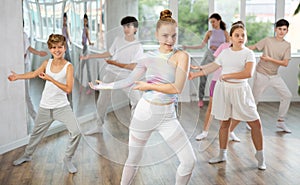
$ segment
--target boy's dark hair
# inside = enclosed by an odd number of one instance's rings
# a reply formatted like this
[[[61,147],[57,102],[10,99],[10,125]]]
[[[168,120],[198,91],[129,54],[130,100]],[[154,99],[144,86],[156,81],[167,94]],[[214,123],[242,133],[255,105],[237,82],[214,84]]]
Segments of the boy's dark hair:
[[[121,20],[121,24],[122,26],[130,23],[133,23],[134,27],[137,28],[138,28],[138,21],[135,17],[131,16],[127,16],[125,17]]]
[[[289,25],[289,22],[288,21],[284,19],[282,19],[278,20],[275,24],[275,28],[283,26],[287,26],[288,29]]]

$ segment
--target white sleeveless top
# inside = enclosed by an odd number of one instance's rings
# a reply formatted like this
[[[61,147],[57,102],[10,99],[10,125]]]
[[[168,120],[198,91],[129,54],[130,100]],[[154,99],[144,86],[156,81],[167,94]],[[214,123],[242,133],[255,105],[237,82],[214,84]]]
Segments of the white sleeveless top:
[[[42,96],[40,103],[40,107],[48,109],[60,108],[70,104],[67,98],[67,93],[59,88],[51,82],[50,81],[46,81]],[[72,63],[68,62],[67,62],[60,72],[56,73],[51,72],[50,68],[52,63],[52,59],[49,59],[48,63],[46,67],[46,74],[50,76],[57,81],[64,84],[66,83],[66,78],[67,66]]]

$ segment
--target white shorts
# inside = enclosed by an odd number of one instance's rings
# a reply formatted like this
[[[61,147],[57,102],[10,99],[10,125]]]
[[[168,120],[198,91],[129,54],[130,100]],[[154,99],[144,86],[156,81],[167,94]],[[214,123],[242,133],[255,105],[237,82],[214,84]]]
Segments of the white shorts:
[[[244,121],[254,121],[260,119],[251,89],[248,82],[235,83],[230,83],[222,81],[217,81],[214,91],[213,101],[212,106],[212,114],[216,119],[221,120],[227,120],[230,118],[237,120]]]

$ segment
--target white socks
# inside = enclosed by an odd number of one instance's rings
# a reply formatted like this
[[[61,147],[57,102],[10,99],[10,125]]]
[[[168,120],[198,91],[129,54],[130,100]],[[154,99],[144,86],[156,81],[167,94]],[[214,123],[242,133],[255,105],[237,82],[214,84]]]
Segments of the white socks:
[[[234,132],[230,132],[229,139],[229,140],[237,142],[240,142],[240,139],[236,136]]]
[[[209,164],[212,164],[224,162],[227,160],[227,149],[220,149],[220,151],[219,156],[216,157],[209,160]],[[266,168],[265,160],[264,155],[264,154],[263,150],[261,150],[256,152],[255,157],[257,159],[258,163],[258,169],[261,170],[265,170]]]
[[[202,131],[202,133],[197,135],[195,139],[197,140],[201,140],[207,137],[208,133],[208,131]]]
[[[71,158],[67,158],[65,157],[63,161],[64,161],[64,164],[69,172],[70,173],[76,173],[77,172],[77,168],[75,167],[71,161]]]
[[[284,121],[278,121],[277,123],[277,127],[281,129],[285,132],[287,133],[291,133],[291,130],[286,126]]]
[[[220,149],[219,156],[216,157],[209,160],[209,163],[212,164],[224,162],[227,160],[227,149]]]
[[[20,157],[20,158],[14,161],[13,164],[15,166],[19,165],[25,162],[31,161],[32,159],[32,157],[28,155],[24,154]]]
[[[258,169],[263,170],[267,169],[266,168],[264,156],[264,154],[263,150],[259,150],[261,151],[257,151],[255,155],[255,157],[258,161]]]

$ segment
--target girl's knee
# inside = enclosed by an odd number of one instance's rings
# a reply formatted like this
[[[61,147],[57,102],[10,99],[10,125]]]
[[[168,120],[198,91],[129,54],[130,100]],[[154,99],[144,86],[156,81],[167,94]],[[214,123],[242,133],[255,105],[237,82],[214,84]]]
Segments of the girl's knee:
[[[231,122],[229,121],[222,121],[220,127],[220,129],[229,129],[231,124]]]
[[[191,158],[187,158],[185,161],[181,162],[180,166],[178,168],[178,173],[180,176],[184,176],[192,173],[193,170],[195,166],[196,162],[196,158],[194,157],[189,157]]]
[[[253,129],[261,129],[262,127],[260,120],[254,120],[256,121],[247,122],[248,125]]]

